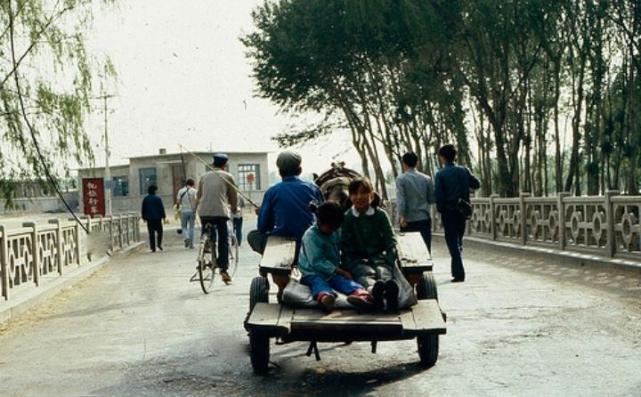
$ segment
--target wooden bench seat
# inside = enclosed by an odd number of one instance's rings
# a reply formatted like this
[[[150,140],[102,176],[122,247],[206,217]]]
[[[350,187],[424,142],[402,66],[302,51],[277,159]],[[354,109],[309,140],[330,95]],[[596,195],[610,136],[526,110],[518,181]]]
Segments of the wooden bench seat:
[[[282,306],[278,304],[257,303],[247,322],[247,329],[261,331],[272,337],[285,337],[290,336],[292,340],[344,341],[349,340],[390,340],[411,338],[423,334],[446,334],[446,329],[437,300],[421,300],[410,309],[404,310],[399,313],[360,313],[354,310],[336,310],[328,314],[318,309],[294,309]]]
[[[402,267],[403,273],[422,273],[426,271],[431,271],[433,266],[431,256],[419,232],[409,232],[407,233],[400,233],[397,235],[398,245],[398,251]]]

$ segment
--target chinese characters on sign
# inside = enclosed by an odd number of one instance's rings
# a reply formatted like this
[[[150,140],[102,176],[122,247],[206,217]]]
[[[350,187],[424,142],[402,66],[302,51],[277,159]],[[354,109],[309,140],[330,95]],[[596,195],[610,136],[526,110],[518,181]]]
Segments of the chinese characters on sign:
[[[83,190],[83,201],[84,213],[89,216],[94,217],[98,215],[105,216],[105,198],[104,183],[102,178],[83,178],[82,182]]]

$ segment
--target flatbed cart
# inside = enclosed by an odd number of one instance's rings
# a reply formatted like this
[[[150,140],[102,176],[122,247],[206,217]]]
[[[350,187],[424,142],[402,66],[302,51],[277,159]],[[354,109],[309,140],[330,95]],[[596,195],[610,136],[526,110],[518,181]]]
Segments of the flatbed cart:
[[[289,281],[295,252],[295,241],[277,237],[270,237],[259,267],[259,276],[253,279],[250,288],[250,311],[244,326],[249,334],[252,366],[256,374],[265,374],[268,370],[271,338],[278,339],[280,344],[303,341],[310,342],[307,355],[314,355],[320,361],[317,342],[349,342],[369,341],[375,354],[378,341],[387,341],[416,339],[420,361],[423,366],[430,367],[437,362],[439,347],[439,335],[446,333],[445,316],[438,303],[437,287],[432,272],[432,264],[430,256],[419,233],[406,233],[398,235],[399,244],[398,249],[403,273],[416,292],[418,304],[397,313],[364,313],[353,310],[336,310],[328,314],[317,308],[293,308],[280,304],[284,288]],[[278,288],[277,303],[269,303],[269,273]]]

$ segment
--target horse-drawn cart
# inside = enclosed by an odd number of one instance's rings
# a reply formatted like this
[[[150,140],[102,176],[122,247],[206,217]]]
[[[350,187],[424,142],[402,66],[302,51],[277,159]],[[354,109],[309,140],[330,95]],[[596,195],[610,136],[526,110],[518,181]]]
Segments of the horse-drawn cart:
[[[399,340],[416,339],[421,364],[429,368],[437,362],[439,347],[439,335],[446,333],[444,313],[440,310],[435,281],[432,275],[432,265],[428,251],[418,233],[399,234],[399,255],[401,259],[403,273],[414,289],[419,300],[417,305],[397,313],[361,313],[355,310],[336,310],[328,314],[316,308],[293,308],[280,304],[284,290],[289,281],[295,252],[295,242],[284,238],[270,237],[259,267],[260,276],[253,279],[250,288],[250,311],[245,326],[249,334],[251,349],[251,363],[256,374],[267,373],[270,353],[270,340],[275,337],[281,344],[299,341],[311,342],[306,355],[315,354],[316,358],[320,359],[317,347],[318,342],[349,342],[367,341],[372,343],[372,353],[376,352],[377,342]],[[269,290],[268,273],[279,289],[277,295],[278,303],[269,303]]]

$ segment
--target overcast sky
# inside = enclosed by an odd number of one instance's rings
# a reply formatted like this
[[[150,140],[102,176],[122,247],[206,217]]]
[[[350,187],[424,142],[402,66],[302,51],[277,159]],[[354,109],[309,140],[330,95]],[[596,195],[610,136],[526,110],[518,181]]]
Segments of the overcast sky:
[[[111,100],[110,107],[113,111],[109,116],[109,137],[112,150],[111,164],[126,163],[126,157],[156,153],[159,148],[165,148],[170,152],[178,152],[180,143],[193,150],[208,150],[210,146],[216,151],[266,150],[275,152],[279,150],[269,139],[293,122],[288,116],[277,114],[278,109],[267,100],[253,97],[255,85],[251,77],[250,65],[244,54],[245,50],[239,39],[242,33],[252,31],[251,10],[263,1],[257,0],[190,0],[181,2],[166,0],[121,1],[118,8],[97,11],[90,46],[100,56],[105,54],[110,56],[119,74],[117,90],[118,97]],[[299,150],[304,155],[304,170],[310,172],[327,169],[334,156],[354,165],[358,163],[348,137],[338,134]],[[102,114],[95,114],[88,128],[96,147],[96,166],[102,165],[104,160],[102,141]]]

